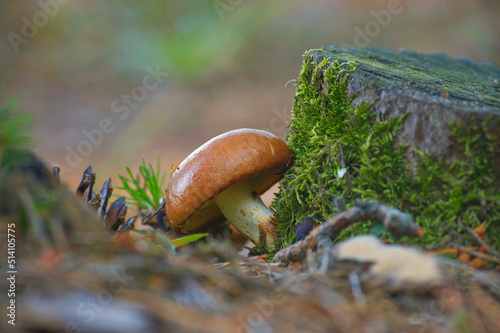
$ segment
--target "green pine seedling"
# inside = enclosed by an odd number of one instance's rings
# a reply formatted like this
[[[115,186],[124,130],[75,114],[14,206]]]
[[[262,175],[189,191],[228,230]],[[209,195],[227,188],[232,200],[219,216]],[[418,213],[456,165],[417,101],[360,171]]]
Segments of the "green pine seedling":
[[[157,157],[156,171],[151,163],[146,164],[144,158],[142,158],[142,162],[139,168],[139,176],[135,178],[129,166],[125,166],[128,176],[118,175],[118,176],[124,186],[119,187],[117,186],[118,189],[124,190],[128,193],[127,202],[132,205],[138,206],[142,210],[155,210],[162,204],[162,200],[164,196],[164,191],[163,186],[166,176],[166,172],[163,172],[160,176],[160,155],[158,152]]]

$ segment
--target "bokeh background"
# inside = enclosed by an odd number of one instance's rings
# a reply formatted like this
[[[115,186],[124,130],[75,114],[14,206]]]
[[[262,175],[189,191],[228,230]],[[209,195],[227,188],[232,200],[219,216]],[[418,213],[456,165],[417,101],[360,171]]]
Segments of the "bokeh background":
[[[500,2],[495,0],[386,0],[382,1],[354,0],[292,0],[126,1],[58,0],[20,1],[0,0],[0,83],[4,88],[3,100],[16,95],[20,98],[20,109],[34,114],[33,134],[36,140],[34,150],[49,164],[59,164],[63,172],[63,180],[74,188],[89,163],[96,169],[99,184],[110,176],[116,181],[116,174],[125,172],[125,165],[136,168],[142,156],[153,163],[159,150],[164,169],[168,170],[205,141],[225,131],[243,127],[267,129],[284,138],[294,96],[293,79],[298,76],[304,50],[335,44],[347,46],[383,46],[429,53],[442,51],[454,56],[500,64]]]

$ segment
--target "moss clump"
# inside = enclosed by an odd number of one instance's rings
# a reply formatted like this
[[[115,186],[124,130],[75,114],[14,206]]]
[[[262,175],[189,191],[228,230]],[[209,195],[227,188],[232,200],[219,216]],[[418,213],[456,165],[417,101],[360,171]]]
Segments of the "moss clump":
[[[422,153],[412,176],[409,170],[411,161],[407,161],[406,146],[395,146],[394,139],[406,116],[376,122],[369,104],[351,106],[351,99],[346,98],[348,74],[356,68],[356,62],[339,63],[325,59],[316,66],[311,55],[306,53],[302,70],[296,83],[296,92],[287,141],[294,154],[294,164],[285,175],[273,205],[279,225],[279,240],[284,247],[296,241],[294,226],[307,216],[317,216],[322,221],[336,213],[334,198],[340,194],[350,203],[356,198],[376,199],[410,212],[426,231],[425,245],[434,245],[453,229],[459,235],[458,221],[473,227],[488,219],[488,241],[498,248],[500,244],[500,194],[498,190],[500,183],[500,174],[493,164],[499,145],[499,138],[488,131],[485,122],[480,124],[472,122],[466,127],[452,126],[452,136],[465,152],[465,159],[448,164],[437,162],[431,157]],[[347,230],[339,237],[345,237],[355,233],[366,233],[371,225],[370,221]]]

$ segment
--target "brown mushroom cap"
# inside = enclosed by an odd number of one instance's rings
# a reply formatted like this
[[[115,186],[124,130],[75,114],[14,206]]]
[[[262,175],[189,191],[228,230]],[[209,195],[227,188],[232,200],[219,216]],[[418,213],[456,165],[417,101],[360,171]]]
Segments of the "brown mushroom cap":
[[[216,222],[224,218],[213,200],[219,193],[234,184],[246,179],[252,178],[254,189],[260,195],[280,179],[291,159],[291,151],[283,140],[266,131],[251,129],[238,129],[220,135],[207,142],[190,154],[175,170],[170,180],[166,196],[166,216],[172,228],[178,233],[187,233]]]

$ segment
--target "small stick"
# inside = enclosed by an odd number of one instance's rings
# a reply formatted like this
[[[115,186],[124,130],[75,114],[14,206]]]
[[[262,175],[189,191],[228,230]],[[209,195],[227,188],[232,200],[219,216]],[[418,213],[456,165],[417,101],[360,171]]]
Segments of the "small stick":
[[[437,243],[431,247],[429,252],[437,251],[441,251],[435,249],[440,249],[443,245],[447,244],[452,238],[453,237],[449,234],[443,238]]]
[[[483,239],[471,228],[465,225],[462,225],[469,234],[473,236],[476,241],[481,245],[485,247],[491,255],[495,256],[500,258],[500,252],[495,249],[490,245]]]
[[[500,264],[500,259],[488,254],[481,252],[473,250],[471,250],[466,247],[456,245],[458,246],[453,246],[456,248],[460,251],[467,253],[476,257],[490,261],[495,263]]]
[[[414,223],[411,215],[382,203],[372,200],[356,200],[355,205],[343,212],[334,216],[312,230],[305,239],[279,251],[275,254],[274,259],[278,262],[302,261],[306,257],[306,253],[308,249],[316,250],[322,244],[329,244],[342,230],[355,223],[370,220],[375,221],[381,221],[386,229],[393,234],[401,234],[416,237],[423,237],[423,229],[418,226]]]

